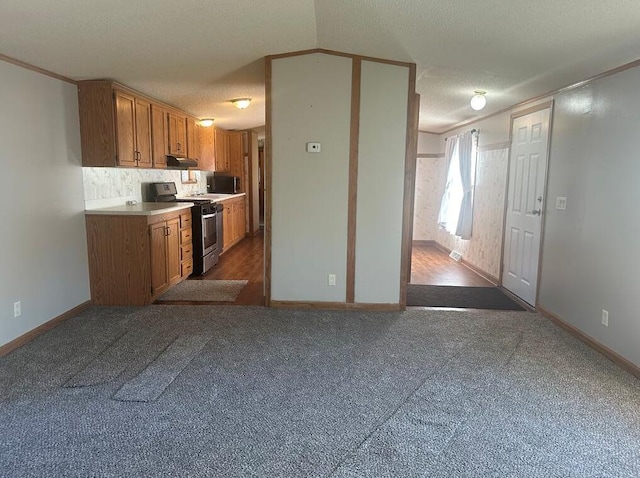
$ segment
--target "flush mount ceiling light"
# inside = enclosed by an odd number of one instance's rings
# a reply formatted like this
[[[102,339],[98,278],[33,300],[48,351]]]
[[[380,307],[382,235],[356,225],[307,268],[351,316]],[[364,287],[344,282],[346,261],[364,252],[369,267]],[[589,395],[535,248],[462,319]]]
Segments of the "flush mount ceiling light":
[[[238,98],[236,99],[230,100],[233,105],[237,108],[240,109],[244,109],[248,107],[251,101],[251,98]]]
[[[201,119],[199,122],[200,125],[204,127],[209,127],[213,125],[214,123],[214,119],[212,118],[209,118],[205,119]]]
[[[476,111],[482,110],[486,104],[486,91],[480,90],[476,90],[475,95],[471,98],[470,103],[471,108]]]

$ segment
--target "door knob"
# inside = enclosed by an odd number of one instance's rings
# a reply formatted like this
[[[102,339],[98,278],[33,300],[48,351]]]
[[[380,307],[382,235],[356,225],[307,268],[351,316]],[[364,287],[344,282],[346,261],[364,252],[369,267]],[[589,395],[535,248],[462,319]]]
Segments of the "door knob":
[[[541,215],[541,209],[536,209],[531,212],[534,215]]]

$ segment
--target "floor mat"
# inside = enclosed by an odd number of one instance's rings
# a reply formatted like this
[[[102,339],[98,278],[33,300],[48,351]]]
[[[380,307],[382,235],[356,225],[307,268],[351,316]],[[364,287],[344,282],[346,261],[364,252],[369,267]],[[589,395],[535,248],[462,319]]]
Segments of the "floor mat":
[[[484,309],[507,310],[517,310],[521,311],[525,309],[506,295],[499,287],[465,287],[449,286],[421,285],[409,284],[407,291],[407,306],[465,308]]]

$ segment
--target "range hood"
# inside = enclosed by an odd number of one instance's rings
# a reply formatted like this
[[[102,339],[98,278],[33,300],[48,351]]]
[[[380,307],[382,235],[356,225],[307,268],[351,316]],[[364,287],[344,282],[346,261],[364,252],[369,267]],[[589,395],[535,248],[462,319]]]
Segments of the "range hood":
[[[186,169],[190,167],[194,168],[198,166],[197,160],[191,158],[179,157],[168,155],[167,158],[167,167],[171,168],[182,169]]]

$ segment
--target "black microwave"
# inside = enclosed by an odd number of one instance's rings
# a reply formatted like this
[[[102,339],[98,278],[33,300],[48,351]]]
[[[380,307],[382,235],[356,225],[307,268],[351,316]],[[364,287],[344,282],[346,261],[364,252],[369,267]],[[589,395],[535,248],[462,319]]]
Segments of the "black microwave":
[[[225,175],[219,174],[214,173],[214,175],[211,179],[211,192],[215,193],[219,193],[234,194],[240,192],[240,178],[236,176]]]

